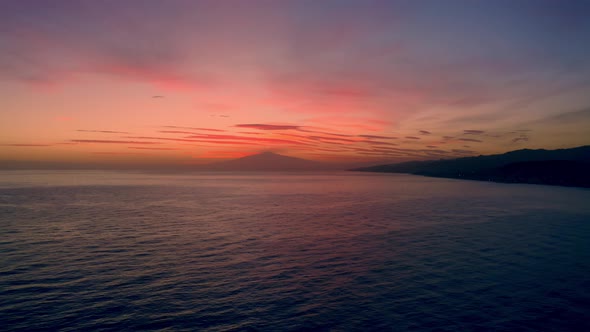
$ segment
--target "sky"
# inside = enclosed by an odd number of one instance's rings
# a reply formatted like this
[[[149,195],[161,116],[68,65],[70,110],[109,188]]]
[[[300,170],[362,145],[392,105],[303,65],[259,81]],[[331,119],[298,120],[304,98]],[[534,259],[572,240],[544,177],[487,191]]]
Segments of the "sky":
[[[558,149],[590,144],[590,1],[521,0],[469,1],[269,0],[162,1],[148,0],[57,1],[5,0],[0,2],[0,163],[119,165],[188,165],[209,163],[268,151],[317,161],[374,163],[447,158],[497,153],[526,148]]]

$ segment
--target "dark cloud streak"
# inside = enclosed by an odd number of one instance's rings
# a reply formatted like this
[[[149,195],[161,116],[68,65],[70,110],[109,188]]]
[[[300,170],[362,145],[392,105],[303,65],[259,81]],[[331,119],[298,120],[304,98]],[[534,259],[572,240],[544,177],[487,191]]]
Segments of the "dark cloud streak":
[[[131,134],[128,132],[117,131],[105,130],[88,130],[78,129],[77,132],[81,132],[96,133],[100,133],[117,134]]]
[[[195,130],[200,131],[204,131],[221,132],[225,132],[225,130],[210,128],[193,127],[175,126],[161,126],[164,128],[183,129]]]
[[[471,142],[475,142],[480,143],[484,141],[476,139],[464,138],[459,138],[458,140],[462,141]]]
[[[1,146],[5,146],[20,147],[48,147],[53,145],[51,144],[34,144],[20,143],[17,143],[13,144],[1,144]]]
[[[296,130],[300,129],[300,126],[294,125],[283,125],[261,124],[238,124],[233,127],[244,128],[246,128],[263,130],[267,130],[271,131],[276,130]]]
[[[138,141],[116,140],[96,140],[76,139],[72,139],[74,140],[70,140],[70,142],[79,143],[86,143],[107,144],[137,144],[141,145],[162,144],[159,142],[146,142]]]
[[[397,137],[388,136],[370,135],[358,135],[356,136],[365,138],[374,139],[397,139]]]

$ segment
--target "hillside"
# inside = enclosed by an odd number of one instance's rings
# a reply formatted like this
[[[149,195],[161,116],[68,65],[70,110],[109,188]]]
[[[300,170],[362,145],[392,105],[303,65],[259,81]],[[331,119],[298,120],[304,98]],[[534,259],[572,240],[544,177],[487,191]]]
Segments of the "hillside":
[[[554,150],[534,150],[526,149],[513,151],[502,154],[431,161],[418,161],[353,169],[354,171],[408,173],[412,174],[439,177],[518,183],[530,183],[556,185],[590,187],[590,145],[575,148]]]

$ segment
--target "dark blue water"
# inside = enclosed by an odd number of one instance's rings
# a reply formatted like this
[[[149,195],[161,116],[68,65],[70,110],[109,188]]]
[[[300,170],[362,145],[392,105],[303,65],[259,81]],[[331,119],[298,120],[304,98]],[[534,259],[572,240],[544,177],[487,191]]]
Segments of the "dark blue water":
[[[295,331],[308,330],[341,331],[590,331],[590,190],[571,188],[462,181],[389,174],[218,174],[168,175],[92,172],[4,172],[0,176],[0,330],[13,331],[179,330],[194,331]]]

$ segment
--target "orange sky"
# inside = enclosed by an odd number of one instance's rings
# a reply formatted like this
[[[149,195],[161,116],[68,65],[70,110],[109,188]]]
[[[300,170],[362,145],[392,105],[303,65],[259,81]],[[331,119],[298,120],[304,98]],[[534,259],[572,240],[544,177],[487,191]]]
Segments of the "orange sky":
[[[584,42],[590,38],[590,24],[577,14],[579,8],[512,7],[508,1],[470,7],[452,1],[443,6],[434,1],[411,5],[388,1],[325,2],[279,1],[226,2],[194,1],[104,3],[57,1],[52,3],[9,1],[1,3],[0,29],[0,162],[16,161],[111,164],[117,163],[179,165],[204,163],[268,151],[315,160],[383,162],[489,154],[524,148],[562,148],[590,144],[590,51]]]

